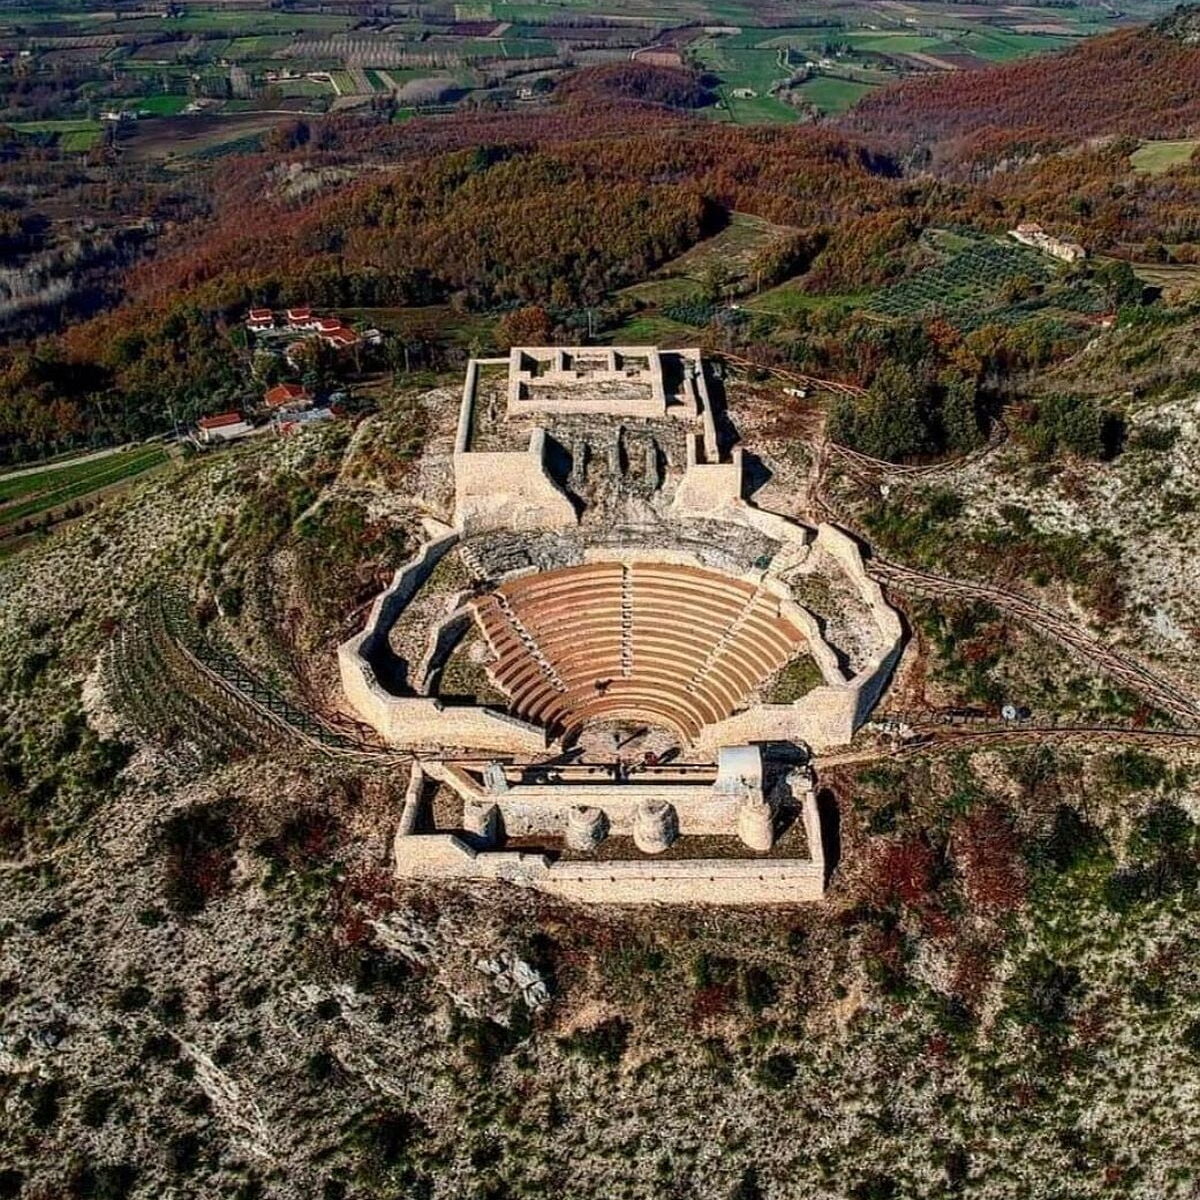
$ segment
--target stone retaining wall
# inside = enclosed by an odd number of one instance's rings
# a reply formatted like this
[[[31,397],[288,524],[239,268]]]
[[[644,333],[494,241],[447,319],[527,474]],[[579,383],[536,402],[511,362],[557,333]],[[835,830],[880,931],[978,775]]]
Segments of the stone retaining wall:
[[[542,428],[532,431],[528,451],[493,451],[476,453],[456,450],[453,459],[455,479],[455,524],[467,535],[493,529],[520,531],[570,529],[578,523],[577,513],[569,498],[551,477],[546,466],[546,432]]]
[[[810,854],[805,859],[700,859],[589,861],[556,861],[546,854],[506,851],[477,851],[456,834],[411,834],[416,818],[409,819],[412,788],[393,847],[394,874],[403,879],[496,881],[526,887],[582,903],[625,904],[687,904],[734,905],[807,903],[823,899],[826,869],[819,817],[809,774],[804,771],[800,791],[802,813]],[[564,807],[585,802],[585,795],[565,784],[559,803]]]

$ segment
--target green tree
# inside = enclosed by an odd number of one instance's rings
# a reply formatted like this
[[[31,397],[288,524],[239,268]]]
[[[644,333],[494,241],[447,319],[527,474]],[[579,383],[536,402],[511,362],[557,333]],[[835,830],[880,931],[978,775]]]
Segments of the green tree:
[[[981,444],[983,436],[978,409],[976,383],[968,377],[957,373],[943,377],[943,394],[941,406],[942,424],[946,449],[959,454],[968,452]]]

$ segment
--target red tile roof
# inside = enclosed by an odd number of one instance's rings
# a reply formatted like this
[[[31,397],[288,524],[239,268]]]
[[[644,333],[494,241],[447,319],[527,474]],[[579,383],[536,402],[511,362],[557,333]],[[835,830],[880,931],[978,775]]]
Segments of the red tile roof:
[[[342,328],[342,324],[339,318],[333,317],[316,318],[316,326],[319,332],[331,332]]]
[[[267,308],[250,308],[249,313],[250,319],[259,320],[273,319],[273,313],[271,309]]]
[[[289,383],[282,383],[274,386],[266,391],[264,398],[267,407],[277,407],[294,400],[308,399],[308,391],[300,385]]]
[[[287,308],[287,316],[290,321],[303,320],[307,321],[311,319],[312,311],[310,307]]]
[[[201,418],[197,423],[201,429],[211,429],[220,428],[236,424],[242,421],[242,415],[235,411]]]
[[[344,327],[339,327],[323,335],[327,340],[334,343],[339,346],[348,346],[356,344],[360,339],[354,331]]]

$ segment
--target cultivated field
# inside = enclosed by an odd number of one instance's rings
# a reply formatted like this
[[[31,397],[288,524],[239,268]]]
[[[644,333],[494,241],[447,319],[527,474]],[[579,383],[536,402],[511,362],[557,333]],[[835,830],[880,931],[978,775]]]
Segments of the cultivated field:
[[[136,447],[75,462],[68,460],[49,463],[44,470],[36,471],[27,468],[0,475],[0,553],[4,552],[7,540],[23,535],[31,523],[40,519],[62,515],[74,504],[83,504],[99,493],[106,492],[166,463],[169,457],[161,445]]]
[[[314,0],[297,0],[285,11],[255,0],[234,6],[212,2],[170,11],[88,9],[73,0],[43,0],[0,11],[0,45],[34,74],[66,69],[95,73],[57,112],[0,112],[15,132],[68,153],[85,153],[106,140],[95,110],[110,108],[138,116],[277,111],[319,113],[382,96],[395,96],[397,120],[416,108],[435,110],[473,98],[512,104],[539,74],[559,75],[577,66],[624,61],[651,46],[714,73],[720,101],[714,116],[739,123],[790,122],[846,110],[872,87],[911,73],[962,69],[1051,50],[1125,20],[1097,9],[979,8],[934,4],[917,9],[880,0],[852,0],[833,9],[808,3],[751,5],[733,0],[692,0],[667,6],[659,0],[623,0],[598,12],[583,0],[548,3],[474,3],[388,18],[328,10]],[[118,142],[130,134],[127,121],[116,132]],[[1163,7],[1153,0],[1137,13]]]
[[[1191,159],[1200,142],[1191,138],[1190,140],[1165,140],[1144,142],[1130,157],[1130,161],[1136,170],[1148,174],[1161,174],[1176,166],[1186,163]]]

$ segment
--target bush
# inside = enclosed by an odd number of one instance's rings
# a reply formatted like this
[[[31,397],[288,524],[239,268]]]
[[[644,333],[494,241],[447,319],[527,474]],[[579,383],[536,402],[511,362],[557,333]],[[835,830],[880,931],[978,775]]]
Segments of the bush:
[[[467,1060],[482,1074],[487,1074],[503,1058],[513,1053],[522,1040],[521,1032],[489,1018],[463,1018],[456,1013],[453,1019],[450,1033],[451,1039],[462,1043]]]
[[[1030,849],[1030,857],[1035,864],[1047,867],[1056,874],[1065,874],[1101,859],[1111,859],[1108,843],[1102,831],[1087,821],[1073,808],[1067,805],[1060,805],[1056,811],[1053,825],[1049,834]]]
[[[899,1187],[895,1179],[887,1175],[872,1175],[857,1183],[852,1187],[850,1192],[851,1200],[891,1200],[900,1195]]]
[[[1142,450],[1158,453],[1164,453],[1172,449],[1181,434],[1178,426],[1141,426],[1134,430],[1130,438],[1130,444],[1133,449]]]
[[[894,362],[881,367],[865,397],[840,397],[830,411],[829,434],[833,440],[873,457],[896,462],[922,455],[968,451],[982,443],[981,417],[974,380],[951,372],[936,382],[925,381],[917,372]]]
[[[169,907],[178,915],[194,915],[203,910],[208,901],[226,889],[232,868],[232,844],[234,835],[223,805],[184,810],[171,817],[164,826],[163,841],[168,851],[164,897]]]
[[[1157,805],[1134,822],[1133,833],[1129,840],[1129,852],[1135,854],[1182,854],[1188,856],[1195,841],[1196,827],[1191,818],[1176,804],[1172,804],[1168,801]]]
[[[1046,460],[1058,454],[1069,453],[1082,457],[1098,459],[1112,456],[1114,449],[1110,429],[1111,417],[1101,409],[1095,398],[1056,394],[1039,401],[1032,420],[1025,424],[1024,435],[1035,455]]]
[[[1054,1040],[1065,1033],[1073,1001],[1081,992],[1081,976],[1076,968],[1060,964],[1039,952],[1021,964],[1009,983],[1006,1013],[1010,1018],[1031,1029],[1042,1038]]]
[[[935,864],[935,855],[928,843],[916,837],[910,836],[902,839],[877,843],[871,855],[863,879],[863,899],[877,910],[921,907],[928,901],[933,887]]]
[[[772,976],[763,968],[751,965],[743,970],[742,979],[743,994],[750,1010],[757,1015],[778,1000],[778,988]]]
[[[1026,890],[1025,866],[1020,854],[1020,843],[1008,813],[994,804],[988,804],[955,823],[952,839],[955,855],[960,865],[967,894],[974,905],[986,913],[1001,914],[1018,909],[1024,901]]]
[[[115,1093],[107,1089],[95,1089],[87,1094],[81,1106],[80,1119],[84,1125],[90,1128],[99,1128],[103,1126],[116,1101]]]
[[[1122,751],[1108,758],[1104,767],[1104,775],[1108,782],[1128,790],[1149,790],[1157,787],[1166,779],[1167,767],[1162,760],[1134,749]]]
[[[790,1055],[780,1052],[770,1056],[754,1070],[754,1078],[761,1085],[771,1090],[779,1091],[789,1087],[797,1075],[797,1065]]]
[[[622,1018],[614,1017],[591,1028],[578,1030],[560,1041],[560,1046],[569,1054],[575,1055],[593,1063],[603,1063],[613,1066],[619,1063],[625,1051],[631,1030],[630,1024]]]
[[[1129,842],[1129,854],[1138,861],[1112,875],[1106,883],[1105,899],[1111,909],[1117,912],[1127,912],[1141,905],[1165,898],[1195,886],[1200,872],[1196,860],[1197,827],[1183,810],[1171,803],[1161,803],[1136,820]]]
[[[60,1111],[60,1101],[64,1091],[63,1085],[58,1080],[49,1080],[31,1085],[29,1096],[31,1108],[30,1119],[35,1128],[42,1130],[48,1129],[57,1121]]]
[[[1200,1019],[1187,1024],[1181,1035],[1181,1041],[1184,1047],[1192,1057],[1200,1060]]]
[[[128,1163],[83,1165],[72,1171],[69,1182],[70,1194],[78,1200],[124,1200],[131,1195],[138,1176],[137,1168]]]
[[[198,1167],[200,1158],[200,1140],[194,1132],[189,1131],[179,1134],[170,1140],[167,1147],[167,1160],[172,1170],[178,1174],[190,1174]]]
[[[764,1193],[759,1183],[756,1170],[751,1167],[744,1170],[739,1181],[735,1186],[731,1194],[730,1200],[764,1200]]]

